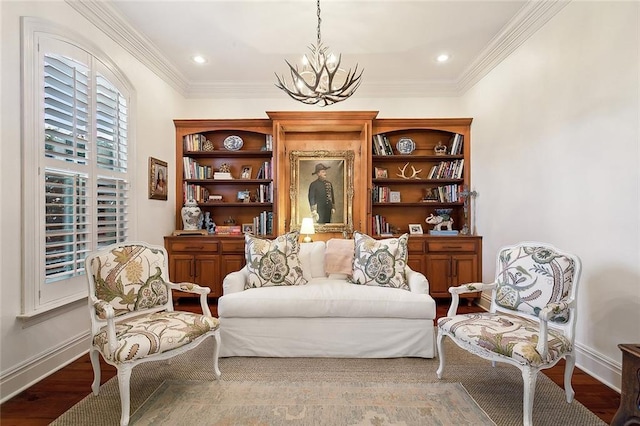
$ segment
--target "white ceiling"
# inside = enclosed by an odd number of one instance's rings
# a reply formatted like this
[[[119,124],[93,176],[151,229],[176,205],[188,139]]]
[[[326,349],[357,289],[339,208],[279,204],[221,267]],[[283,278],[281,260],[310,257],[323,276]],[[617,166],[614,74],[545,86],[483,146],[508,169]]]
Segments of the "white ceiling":
[[[341,53],[343,66],[364,68],[363,81],[358,91],[360,96],[458,96],[499,63],[565,5],[567,1],[514,0],[486,1],[376,0],[322,0],[321,4],[322,40],[336,54]],[[275,87],[275,74],[289,76],[286,61],[297,64],[301,56],[316,39],[317,16],[315,0],[239,0],[159,1],[67,0],[67,2],[187,97],[271,97],[280,95]],[[209,60],[205,65],[195,64],[190,58],[198,53]],[[452,57],[446,64],[438,63],[435,59],[440,53],[447,53]]]

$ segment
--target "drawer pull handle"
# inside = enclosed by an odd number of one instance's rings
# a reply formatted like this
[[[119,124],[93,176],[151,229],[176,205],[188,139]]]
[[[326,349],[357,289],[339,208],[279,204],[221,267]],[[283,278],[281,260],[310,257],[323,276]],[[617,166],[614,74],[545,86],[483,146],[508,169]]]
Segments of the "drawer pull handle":
[[[444,249],[461,249],[464,247],[460,246],[443,246]]]
[[[204,246],[189,246],[184,248],[187,250],[200,250],[204,249]]]

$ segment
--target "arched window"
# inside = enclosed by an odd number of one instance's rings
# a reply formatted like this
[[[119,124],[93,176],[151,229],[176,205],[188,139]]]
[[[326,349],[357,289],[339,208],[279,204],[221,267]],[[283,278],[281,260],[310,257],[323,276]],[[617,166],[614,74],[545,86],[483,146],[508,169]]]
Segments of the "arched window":
[[[23,142],[24,280],[23,315],[33,315],[85,297],[87,293],[84,272],[84,260],[87,253],[99,247],[126,240],[128,236],[130,216],[130,178],[128,170],[130,145],[128,130],[129,124],[130,86],[118,70],[98,49],[79,37],[39,20],[23,18],[24,97],[25,102]]]

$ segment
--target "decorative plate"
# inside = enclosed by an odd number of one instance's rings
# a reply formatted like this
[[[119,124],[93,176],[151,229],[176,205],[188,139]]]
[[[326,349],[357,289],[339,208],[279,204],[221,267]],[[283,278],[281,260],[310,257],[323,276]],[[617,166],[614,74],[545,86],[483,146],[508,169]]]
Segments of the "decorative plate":
[[[241,149],[243,145],[243,141],[241,137],[235,135],[231,135],[224,139],[223,144],[224,148],[228,150],[235,151]]]
[[[413,140],[409,138],[403,137],[404,138],[400,138],[396,145],[397,150],[401,153],[399,154],[407,155],[412,153],[415,149],[415,144]]]

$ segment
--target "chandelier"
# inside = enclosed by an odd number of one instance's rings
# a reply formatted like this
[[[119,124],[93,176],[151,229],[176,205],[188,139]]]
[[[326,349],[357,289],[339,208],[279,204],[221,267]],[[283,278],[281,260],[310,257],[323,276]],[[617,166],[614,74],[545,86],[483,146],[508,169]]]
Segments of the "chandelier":
[[[333,104],[349,98],[361,84],[362,69],[358,74],[358,67],[357,63],[354,71],[350,70],[346,71],[341,67],[341,54],[337,57],[332,53],[328,52],[328,48],[323,45],[321,39],[321,33],[320,0],[317,0],[317,43],[309,47],[311,54],[303,57],[301,67],[293,66],[286,60],[291,76],[291,81],[288,83],[276,73],[277,82],[276,87],[280,88],[292,98],[305,104],[325,106]]]

